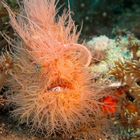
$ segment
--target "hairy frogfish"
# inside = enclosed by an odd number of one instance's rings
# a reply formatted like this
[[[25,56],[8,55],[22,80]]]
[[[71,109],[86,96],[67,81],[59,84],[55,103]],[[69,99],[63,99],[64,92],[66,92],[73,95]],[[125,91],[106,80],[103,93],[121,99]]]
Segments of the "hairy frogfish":
[[[80,126],[86,125],[86,126],[90,125],[89,119],[97,115],[94,114],[98,114],[98,100],[101,96],[92,85],[91,76],[88,69],[91,59],[91,53],[85,46],[78,44],[79,33],[75,24],[70,15],[70,9],[66,12],[64,11],[62,15],[58,15],[57,4],[56,0],[24,0],[20,6],[21,10],[20,14],[13,12],[7,4],[3,3],[9,14],[10,18],[10,22],[17,35],[17,39],[12,43],[13,51],[12,55],[13,61],[13,69],[10,73],[10,77],[7,82],[10,88],[9,93],[10,91],[9,97],[11,102],[15,106],[12,112],[13,116],[19,119],[21,123],[25,123],[35,129],[45,131],[46,135],[49,136],[56,133],[73,134],[80,129]]]

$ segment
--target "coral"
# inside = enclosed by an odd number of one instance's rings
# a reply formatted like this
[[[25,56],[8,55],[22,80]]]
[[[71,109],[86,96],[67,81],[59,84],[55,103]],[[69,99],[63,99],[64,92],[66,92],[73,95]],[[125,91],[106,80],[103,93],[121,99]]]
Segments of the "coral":
[[[96,52],[100,52],[99,51],[101,47],[102,52],[100,56],[96,55],[95,54],[96,58],[100,58],[101,60],[96,63],[93,64],[95,65],[90,65],[91,72],[96,73],[95,79],[99,82],[108,83],[110,89],[114,90],[114,97],[112,96],[108,96],[102,99],[102,101],[106,104],[103,108],[103,112],[106,113],[106,112],[110,115],[114,122],[114,126],[116,126],[115,130],[114,131],[118,137],[127,139],[133,137],[139,128],[140,124],[139,125],[140,117],[140,109],[139,111],[140,103],[140,93],[140,87],[139,80],[140,82],[139,64],[140,66],[139,57],[140,41],[131,33],[124,33],[120,35],[119,35],[114,39],[108,39],[107,37],[103,37],[101,36],[93,38],[91,41],[87,42],[87,46]],[[105,54],[104,58],[102,58],[103,54]],[[107,89],[107,84],[106,87]]]
[[[5,51],[7,52],[3,52],[0,57],[0,93],[1,91],[0,100],[0,106],[2,106],[6,105],[7,101],[8,102],[6,98],[5,99],[3,92],[2,94],[4,87],[5,83],[6,84],[8,77],[10,73],[13,68],[13,62],[12,58],[7,50]]]
[[[13,68],[13,64],[12,59],[9,54],[8,52],[5,53],[4,54],[0,56],[0,92],[6,82],[8,75],[8,74],[11,70]]]
[[[130,40],[128,48],[129,47],[133,56],[132,60],[117,61],[115,62],[115,66],[111,69],[109,73],[115,81],[119,81],[121,85],[122,89],[121,95],[118,95],[120,100],[119,99],[118,109],[117,113],[118,112],[120,116],[120,119],[117,121],[121,127],[121,125],[125,128],[122,128],[126,131],[125,133],[127,134],[121,134],[125,136],[120,136],[122,137],[133,137],[137,131],[137,130],[140,126],[139,122],[140,120],[140,112],[139,108],[140,104],[139,105],[140,100],[139,96],[140,96],[139,92],[140,90],[139,81],[140,79],[139,64],[140,66],[139,57],[137,57],[136,53],[139,49],[139,45],[136,43],[140,41],[138,40]],[[128,134],[131,133],[133,134]],[[131,132],[130,130],[131,128]]]
[[[109,70],[115,66],[115,62],[121,60],[121,61],[130,60],[133,58],[133,54],[129,46],[133,43],[134,45],[138,43],[138,42],[135,38],[135,43],[134,41],[130,41],[130,37],[128,36],[120,36],[115,38],[117,39],[109,39],[108,37],[104,36],[98,36],[100,37],[95,37],[91,40],[86,43],[87,46],[92,50],[94,50],[93,54],[96,53],[96,55],[94,55],[92,60],[93,64],[96,64],[93,62],[99,62],[96,65],[91,65],[91,71],[94,73],[101,74],[105,75]]]
[[[133,59],[138,60],[139,58],[139,54],[138,56],[139,52],[138,54],[140,46],[140,40],[139,40],[132,34],[131,33],[128,37],[129,45],[128,44],[128,49],[132,52],[133,58]]]
[[[106,50],[111,40],[106,36],[104,35],[102,35],[98,37],[95,37],[90,40],[86,43],[88,47],[93,48],[95,50],[100,50],[101,51]]]
[[[122,83],[123,86],[127,86],[128,88],[135,98],[139,99],[139,89],[140,91],[139,87],[140,89],[139,84],[140,77],[139,66],[139,61],[133,60],[135,61],[127,61],[123,63],[124,62],[117,62],[115,63],[115,67],[111,70],[110,70],[109,74],[113,76]]]

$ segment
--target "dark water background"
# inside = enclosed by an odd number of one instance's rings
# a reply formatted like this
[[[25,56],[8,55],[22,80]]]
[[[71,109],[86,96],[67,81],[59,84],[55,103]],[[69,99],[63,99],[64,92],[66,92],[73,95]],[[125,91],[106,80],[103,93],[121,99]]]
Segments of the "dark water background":
[[[137,37],[140,37],[140,0],[69,0],[70,6],[72,13],[73,18],[79,26],[83,25],[82,32],[82,37],[89,37],[91,36],[104,34],[108,36],[113,36],[115,33],[120,31],[120,30],[133,32]],[[64,7],[68,6],[68,0],[60,0],[59,6],[60,5],[64,4],[63,8]]]

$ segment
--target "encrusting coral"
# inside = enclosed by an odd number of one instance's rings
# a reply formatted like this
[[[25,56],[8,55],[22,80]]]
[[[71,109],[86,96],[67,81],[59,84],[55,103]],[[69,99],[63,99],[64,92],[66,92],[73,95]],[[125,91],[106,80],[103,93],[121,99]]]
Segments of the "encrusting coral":
[[[13,66],[12,59],[8,53],[4,53],[4,54],[0,56],[0,90],[1,90],[3,86],[6,81],[8,73],[12,68]]]
[[[8,52],[4,52],[6,53],[1,54],[0,59],[0,92],[1,92],[4,85],[6,84],[8,76],[13,67],[13,64],[12,59]],[[7,101],[3,96],[2,94],[0,97],[0,106],[5,104]]]
[[[97,64],[92,66],[91,67],[91,71],[98,74],[99,73],[104,75],[106,73],[113,67],[115,66],[114,62],[121,60],[131,60],[133,56],[130,50],[131,49],[127,47],[131,45],[130,44],[129,37],[125,36],[120,37],[116,37],[116,39],[110,39],[107,37],[102,35],[98,37],[94,37],[91,41],[89,41],[85,44],[91,49],[91,53],[93,51],[95,52],[92,54],[97,54],[93,56],[92,62],[94,65],[94,61],[97,62],[94,60],[99,60]]]
[[[117,139],[123,139],[121,138],[129,139],[133,137],[138,133],[140,125],[140,74],[139,70],[140,62],[140,57],[139,53],[140,49],[140,41],[133,34],[128,32],[127,34],[116,36],[116,38],[114,39],[110,39],[105,36],[94,37],[92,40],[87,42],[87,46],[93,51],[98,54],[99,50],[101,53],[100,57],[97,55],[93,56],[97,59],[100,58],[100,61],[98,61],[97,65],[93,59],[92,60],[93,65],[90,65],[91,74],[92,73],[96,73],[95,75],[96,81],[105,83],[107,82],[110,88],[114,89],[114,94],[115,98],[109,96],[103,99],[103,103],[104,102],[110,106],[112,107],[110,108],[103,107],[105,113],[106,111],[111,112],[114,114],[111,118],[113,119],[116,130],[113,132],[119,131],[115,134],[120,138]],[[105,57],[101,60],[101,56]],[[106,87],[107,89],[107,84]]]
[[[22,41],[12,42],[14,52],[12,56],[14,64],[13,69],[10,73],[10,77],[7,81],[7,85],[10,87],[9,94],[6,96],[15,107],[12,113],[15,118],[19,118],[21,123],[25,123],[38,131],[42,130],[47,136],[51,136],[53,134],[60,134],[64,135],[68,138],[75,135],[83,126],[95,127],[98,116],[102,114],[100,106],[104,104],[100,100],[108,95],[107,91],[101,92],[104,87],[99,87],[94,83],[91,82],[92,77],[87,69],[90,63],[92,58],[90,51],[84,46],[77,43],[79,35],[76,30],[74,22],[71,18],[69,11],[62,14],[61,17],[57,16],[56,4],[56,0],[24,0],[21,14],[16,14],[4,3],[3,3],[9,13],[11,25]],[[94,133],[92,134],[94,137],[98,134]]]
[[[139,54],[140,44],[138,39],[132,35],[129,34],[126,41],[127,43],[126,47],[127,47],[132,55],[131,59],[127,60],[128,59],[125,59],[122,61],[119,60],[113,63],[115,64],[114,66],[109,72],[109,76],[111,76],[116,81],[120,82],[121,87],[122,91],[120,95],[118,95],[119,97],[118,111],[116,111],[120,114],[120,118],[117,122],[123,126],[124,131],[127,131],[125,135],[126,136],[130,138],[136,135],[137,131],[139,131],[140,123],[140,108],[139,110],[140,104],[140,86],[139,81],[140,83],[140,75],[139,68],[140,64],[139,59]],[[131,132],[130,130],[131,128]]]

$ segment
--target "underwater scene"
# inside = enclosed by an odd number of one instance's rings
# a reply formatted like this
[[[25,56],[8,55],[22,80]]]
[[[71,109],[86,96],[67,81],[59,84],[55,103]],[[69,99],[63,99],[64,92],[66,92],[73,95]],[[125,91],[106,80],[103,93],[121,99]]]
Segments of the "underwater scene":
[[[140,0],[0,0],[0,140],[140,140]]]

